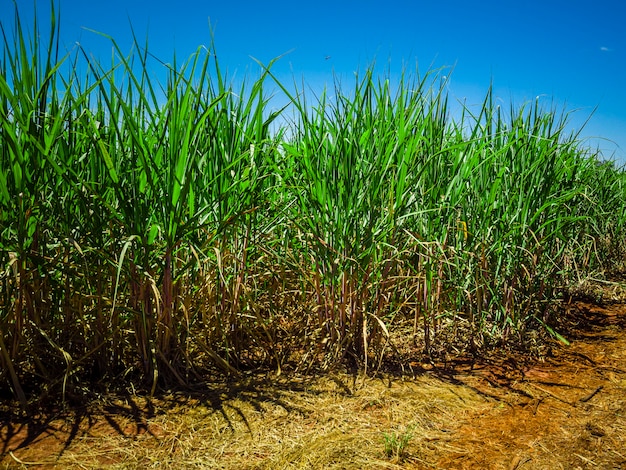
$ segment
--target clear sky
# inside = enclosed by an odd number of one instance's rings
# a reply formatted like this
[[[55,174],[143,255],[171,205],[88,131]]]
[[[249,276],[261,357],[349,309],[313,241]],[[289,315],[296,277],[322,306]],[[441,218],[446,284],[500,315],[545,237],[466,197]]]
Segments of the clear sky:
[[[512,98],[517,105],[544,95],[546,108],[552,104],[574,111],[572,124],[582,123],[597,108],[582,135],[610,139],[588,141],[595,148],[598,144],[609,158],[613,154],[622,164],[626,161],[626,0],[436,1],[407,0],[361,1],[319,0],[314,2],[194,0],[60,0],[63,45],[69,49],[77,42],[105,61],[112,50],[106,40],[84,29],[94,29],[114,36],[123,49],[131,51],[130,23],[142,40],[148,37],[151,52],[168,63],[175,49],[180,60],[211,40],[209,20],[214,27],[216,48],[220,62],[232,73],[255,76],[259,69],[250,55],[264,62],[288,52],[274,68],[282,80],[302,79],[313,87],[332,82],[333,73],[350,78],[357,69],[362,70],[373,61],[399,71],[405,63],[411,71],[417,63],[421,73],[433,68],[451,67],[450,98],[471,103],[481,102],[492,80],[497,97],[507,104]],[[37,5],[41,22],[49,17],[49,0],[17,0],[24,21],[32,16],[33,4]],[[0,20],[5,26],[12,24],[13,0],[0,0]]]

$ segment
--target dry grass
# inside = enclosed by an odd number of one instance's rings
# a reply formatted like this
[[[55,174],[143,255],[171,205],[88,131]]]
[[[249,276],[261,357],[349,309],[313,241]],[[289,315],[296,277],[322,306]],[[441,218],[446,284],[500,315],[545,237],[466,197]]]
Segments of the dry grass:
[[[343,374],[309,380],[288,380],[268,377],[264,383],[256,382],[242,383],[214,390],[205,395],[193,397],[176,395],[151,403],[139,399],[98,404],[99,409],[49,424],[50,431],[39,438],[50,441],[50,458],[43,461],[51,468],[179,468],[255,469],[378,468],[422,467],[432,460],[439,442],[443,442],[466,412],[488,405],[484,397],[469,388],[445,383],[438,379],[423,377],[413,380],[381,379],[358,379]],[[412,435],[402,459],[386,457],[383,433],[404,432],[408,427],[412,428]],[[28,462],[32,457],[27,447],[14,453],[21,461]],[[96,423],[89,423],[91,415],[100,417]]]
[[[586,298],[598,303],[626,303],[626,270],[623,266],[619,273],[612,273],[608,280],[604,279],[604,275],[596,278],[590,276],[581,279],[570,287],[567,292],[571,297],[578,298]]]

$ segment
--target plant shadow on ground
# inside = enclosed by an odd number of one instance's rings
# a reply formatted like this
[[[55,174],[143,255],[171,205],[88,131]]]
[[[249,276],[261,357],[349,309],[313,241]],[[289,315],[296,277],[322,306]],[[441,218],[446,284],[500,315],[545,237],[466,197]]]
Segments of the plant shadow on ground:
[[[281,399],[282,392],[288,391],[292,393],[303,392],[305,388],[302,381],[281,379],[274,381],[266,377],[254,377],[244,380],[207,384],[200,391],[196,385],[195,390],[176,391],[160,394],[152,398],[126,393],[113,394],[88,402],[76,396],[62,405],[42,406],[39,402],[36,412],[34,406],[22,410],[15,402],[8,406],[0,406],[0,455],[36,444],[40,439],[59,433],[63,435],[61,453],[72,445],[75,439],[95,426],[102,426],[104,421],[110,428],[111,432],[125,438],[134,438],[144,433],[159,438],[150,428],[150,421],[159,416],[193,407],[209,410],[222,416],[228,428],[234,430],[231,415],[234,413],[249,428],[245,414],[239,407],[233,404],[235,400],[245,403],[257,412],[262,412],[265,404],[270,403],[283,408],[289,413],[299,413],[298,408]]]

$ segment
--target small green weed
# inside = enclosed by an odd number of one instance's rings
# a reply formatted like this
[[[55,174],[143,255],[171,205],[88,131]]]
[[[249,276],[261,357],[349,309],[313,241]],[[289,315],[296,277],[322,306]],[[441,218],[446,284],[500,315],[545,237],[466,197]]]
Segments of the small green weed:
[[[397,460],[401,460],[405,457],[408,444],[413,437],[413,427],[408,427],[402,432],[398,431],[384,432],[383,437],[385,449],[384,448],[385,454],[388,458],[393,458]]]

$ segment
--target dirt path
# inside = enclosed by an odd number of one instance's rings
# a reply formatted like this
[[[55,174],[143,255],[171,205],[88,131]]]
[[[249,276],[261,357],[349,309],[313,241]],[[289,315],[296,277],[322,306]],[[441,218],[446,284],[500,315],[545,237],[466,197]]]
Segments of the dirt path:
[[[133,396],[103,398],[99,403],[26,419],[6,407],[0,417],[0,468],[218,468],[222,469],[415,468],[464,469],[626,469],[626,304],[601,306],[580,303],[572,307],[574,316],[584,319],[583,327],[570,334],[571,346],[556,349],[553,355],[540,363],[520,365],[521,360],[510,358],[469,366],[432,370],[408,381],[392,378],[359,379],[344,374],[312,379],[252,378],[235,384],[212,385],[202,394],[177,394],[150,401]],[[406,442],[395,449],[389,445],[401,443]]]
[[[614,469],[626,468],[626,305],[618,304],[601,307],[590,304],[580,303],[576,306],[588,321],[586,329],[578,331],[570,346],[561,348],[547,362],[520,369],[509,363],[487,366],[468,374],[460,374],[457,379],[497,398],[499,405],[490,410],[475,414],[450,437],[456,450],[438,460],[439,468],[558,469],[576,469],[591,468]]]

